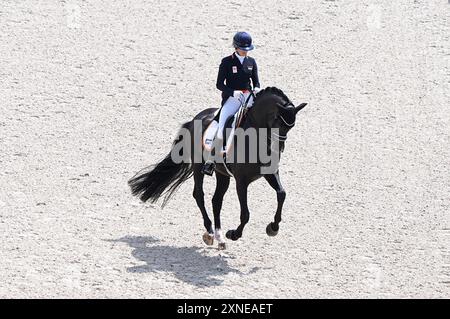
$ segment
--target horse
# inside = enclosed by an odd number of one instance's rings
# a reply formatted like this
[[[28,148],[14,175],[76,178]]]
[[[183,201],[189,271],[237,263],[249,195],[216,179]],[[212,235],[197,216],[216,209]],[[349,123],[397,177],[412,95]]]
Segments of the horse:
[[[248,223],[250,216],[247,200],[248,186],[262,176],[277,193],[277,207],[273,221],[267,225],[266,232],[268,236],[277,236],[279,229],[283,205],[287,194],[280,181],[278,162],[269,172],[262,172],[268,166],[267,162],[263,162],[259,154],[253,162],[248,160],[250,154],[245,154],[245,161],[235,161],[239,151],[249,153],[251,147],[256,141],[244,142],[244,147],[237,149],[237,143],[232,147],[236,152],[226,155],[226,161],[218,162],[215,169],[216,186],[212,201],[214,228],[206,210],[203,187],[204,175],[201,171],[204,163],[203,156],[200,161],[194,159],[198,148],[199,137],[195,135],[195,123],[200,123],[200,129],[203,134],[217,114],[218,108],[209,108],[200,112],[190,121],[183,124],[173,143],[171,151],[165,158],[155,165],[145,168],[139,172],[128,181],[132,194],[139,197],[144,203],[149,200],[153,203],[163,197],[162,207],[166,204],[180,185],[193,176],[194,180],[193,196],[202,215],[206,231],[203,236],[203,241],[208,245],[213,245],[215,238],[218,242],[218,249],[226,249],[225,240],[222,235],[220,215],[224,196],[229,187],[231,177],[235,177],[236,189],[240,204],[240,223],[236,229],[227,231],[225,237],[231,240],[235,241],[242,237],[244,227]],[[241,121],[240,127],[244,133],[251,128],[257,129],[256,133],[258,152],[264,149],[279,160],[284,149],[288,133],[295,125],[297,113],[308,104],[304,102],[296,107],[282,91],[275,87],[267,87],[254,95],[254,102]],[[175,161],[172,152],[177,145],[186,146],[182,152],[189,160]],[[263,129],[268,129],[272,134],[262,134]],[[181,134],[182,130],[191,134]],[[204,145],[200,144],[200,149],[203,150]]]

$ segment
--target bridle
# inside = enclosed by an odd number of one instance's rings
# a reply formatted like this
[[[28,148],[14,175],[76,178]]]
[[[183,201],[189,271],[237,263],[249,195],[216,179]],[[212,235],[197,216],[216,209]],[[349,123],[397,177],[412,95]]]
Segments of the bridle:
[[[271,145],[272,145],[272,141],[282,142],[284,143],[287,139],[287,135],[283,135],[275,133],[272,132],[270,136],[268,136],[268,140],[269,140]],[[289,123],[284,119],[282,115],[278,115],[278,116],[285,125],[289,127],[293,127],[295,125],[295,121],[291,123]],[[292,102],[291,101],[287,101],[287,102],[283,104],[277,103],[278,107],[285,108],[289,106],[294,106]],[[251,92],[246,102],[248,102],[249,99],[252,95],[255,99],[257,97],[256,96],[253,91],[252,89],[250,92]]]
[[[287,135],[281,135],[273,132],[269,138],[270,142],[273,139],[279,142],[285,142],[287,139]],[[286,126],[291,127],[292,127],[295,125],[295,121],[291,123],[289,123],[284,119],[282,115],[278,115],[278,116]],[[282,105],[280,104],[277,105],[283,108],[285,108],[289,106],[294,106],[292,102],[289,101]]]
[[[291,127],[293,127],[295,125],[295,121],[291,123],[288,123],[280,114],[279,117],[283,122],[286,126]]]

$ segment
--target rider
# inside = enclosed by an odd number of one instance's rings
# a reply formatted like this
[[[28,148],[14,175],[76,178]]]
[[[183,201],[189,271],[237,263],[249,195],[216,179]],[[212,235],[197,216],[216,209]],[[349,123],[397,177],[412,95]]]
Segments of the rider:
[[[222,93],[222,107],[219,118],[219,126],[216,138],[220,140],[215,145],[222,145],[224,127],[227,119],[238,111],[243,102],[245,102],[251,93],[251,89],[250,78],[253,85],[253,92],[257,93],[260,89],[256,60],[248,56],[248,51],[253,50],[252,39],[250,35],[246,32],[237,32],[233,39],[233,45],[236,51],[229,56],[223,58],[219,67],[216,86]],[[214,160],[208,159],[204,165],[202,170],[203,174],[212,175],[215,165]],[[253,101],[251,96],[247,104],[250,106]]]

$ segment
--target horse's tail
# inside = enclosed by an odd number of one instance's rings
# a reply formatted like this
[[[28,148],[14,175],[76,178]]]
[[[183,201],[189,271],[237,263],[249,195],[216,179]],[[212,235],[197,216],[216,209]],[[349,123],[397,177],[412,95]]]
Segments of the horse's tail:
[[[180,163],[175,163],[172,159],[170,152],[164,159],[157,164],[143,169],[128,181],[128,183],[131,188],[132,194],[139,197],[144,203],[149,200],[153,203],[157,201],[164,194],[164,200],[161,206],[165,205],[179,186],[192,176],[193,168],[191,163],[182,162]],[[183,135],[178,133],[178,136],[173,143],[172,148],[177,144],[183,141]],[[187,122],[182,125],[182,129],[188,129],[191,122]]]

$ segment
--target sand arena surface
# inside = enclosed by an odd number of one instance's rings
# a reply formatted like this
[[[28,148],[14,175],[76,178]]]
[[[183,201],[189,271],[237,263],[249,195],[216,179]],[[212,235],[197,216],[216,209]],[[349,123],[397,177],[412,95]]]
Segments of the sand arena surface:
[[[450,4],[445,1],[198,1],[65,1],[47,0],[43,1],[2,1],[0,8],[0,284],[0,297],[185,297],[382,297],[450,297],[450,89],[450,51],[449,38]],[[220,58],[232,52],[230,41],[236,30],[247,30],[253,35],[262,86],[278,86],[296,103],[308,102],[290,135],[281,163],[281,178],[287,193],[279,236],[270,239],[265,233],[266,224],[273,219],[277,195],[261,179],[250,186],[249,203],[251,218],[240,241],[228,242],[228,249],[221,253],[202,244],[203,220],[192,196],[193,179],[186,182],[163,211],[158,205],[142,204],[131,196],[126,181],[138,170],[159,160],[169,151],[171,141],[179,125],[203,109],[220,104],[220,95],[214,86]],[[239,224],[239,207],[233,181],[224,202],[222,222],[224,230],[233,229]],[[205,188],[209,211],[215,178],[207,178]]]

